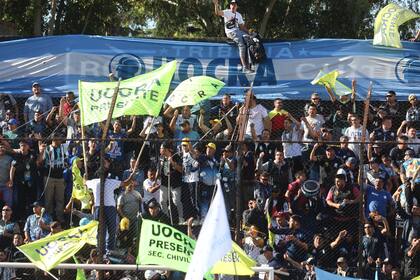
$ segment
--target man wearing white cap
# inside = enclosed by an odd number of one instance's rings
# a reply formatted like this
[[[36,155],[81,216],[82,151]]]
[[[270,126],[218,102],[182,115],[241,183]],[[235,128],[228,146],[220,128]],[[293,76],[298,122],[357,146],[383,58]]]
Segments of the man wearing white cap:
[[[246,47],[245,42],[243,36],[249,33],[248,32],[241,14],[237,11],[238,5],[238,1],[234,0],[230,1],[229,9],[224,10],[220,10],[218,0],[213,0],[215,8],[215,14],[224,18],[224,23],[226,36],[234,41],[238,45],[239,49],[239,53],[244,72],[246,73],[250,73],[252,72],[246,58]]]

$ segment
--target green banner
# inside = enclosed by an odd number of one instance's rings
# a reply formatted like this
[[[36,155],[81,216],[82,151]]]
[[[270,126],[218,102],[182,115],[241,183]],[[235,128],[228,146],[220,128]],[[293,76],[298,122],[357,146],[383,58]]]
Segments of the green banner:
[[[164,100],[169,89],[172,78],[176,69],[176,61],[172,61],[153,71],[125,80],[121,81],[117,98],[112,118],[116,118],[125,115],[146,115],[155,116],[159,115]],[[79,93],[81,116],[81,122],[83,126],[99,122],[106,120],[110,108],[113,95],[118,82],[100,82],[96,83],[79,81]]]
[[[168,225],[145,219],[143,218],[139,246],[139,253],[137,259],[137,264],[149,264],[164,265],[172,268],[176,270],[186,272],[195,248],[195,241],[183,233]]]
[[[195,105],[204,100],[217,95],[220,90],[226,84],[218,79],[206,76],[196,76],[188,79],[179,84],[165,102],[173,108],[181,107],[189,105]]]
[[[96,241],[98,222],[96,221],[92,221],[87,225],[63,231],[58,233],[24,245],[17,247],[27,258],[39,268],[45,271],[48,271],[64,261],[70,258],[75,254],[87,243],[92,245],[96,245]]]
[[[137,259],[137,264],[146,265],[159,265],[166,266],[178,271],[186,272],[190,263],[196,245],[196,241],[179,231],[168,225],[145,219],[143,219],[141,230],[139,246],[139,253]],[[246,255],[246,254],[236,243],[232,242],[232,250],[221,260],[215,264],[211,271],[213,273],[231,275],[250,275],[254,273],[250,267],[255,266],[255,262]],[[213,279],[208,273],[205,277],[207,279]]]
[[[420,16],[411,10],[401,7],[397,4],[391,3],[381,9],[377,16],[375,20],[374,27],[374,34],[373,45],[380,45],[388,47],[402,48],[402,45],[400,41],[399,26],[412,19],[420,17]]]

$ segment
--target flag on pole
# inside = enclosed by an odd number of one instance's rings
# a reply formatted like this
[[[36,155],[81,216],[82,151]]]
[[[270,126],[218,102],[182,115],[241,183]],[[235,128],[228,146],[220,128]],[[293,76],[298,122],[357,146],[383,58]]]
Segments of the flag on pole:
[[[205,274],[211,269],[213,265],[225,256],[232,248],[232,243],[229,225],[227,217],[225,204],[221,184],[218,178],[216,182],[217,189],[216,194],[211,204],[199,234],[190,265],[189,265],[185,280],[193,280],[202,279]]]
[[[196,244],[196,241],[171,226],[150,220],[144,219],[142,223],[137,261],[137,264],[144,265],[155,264],[169,267],[179,271],[187,272]],[[255,272],[250,268],[256,265],[255,261],[248,257],[246,254],[236,243],[232,242],[232,249],[216,263],[210,272],[214,274],[237,275],[251,275]],[[204,277],[207,279],[214,279],[208,274]],[[161,246],[161,244],[170,244],[170,246]]]
[[[391,3],[386,6],[380,10],[375,20],[374,27],[374,34],[373,45],[380,45],[388,47],[398,48],[402,48],[402,45],[400,41],[399,26],[412,19],[420,17],[420,16],[411,10],[406,8],[400,7],[398,4]]]
[[[268,234],[268,245],[271,247],[273,247],[274,243],[274,236],[273,231],[272,233],[269,229]],[[267,224],[270,225],[271,223],[271,217],[268,209],[267,208],[266,218],[267,220]]]
[[[112,118],[116,118],[125,115],[146,115],[155,116],[159,115],[162,105],[170,86],[171,81],[176,69],[176,61],[172,61],[157,69],[148,73],[131,78],[120,82],[119,90]],[[106,120],[110,108],[113,95],[118,82],[100,82],[96,83],[79,81],[79,93],[81,116],[81,125],[84,126]]]
[[[58,233],[24,245],[17,247],[27,258],[39,268],[45,271],[48,271],[64,261],[72,257],[87,243],[95,246],[97,242],[97,235],[98,221],[91,221],[90,223],[84,226],[78,227],[63,231]]]
[[[328,73],[323,72],[325,71],[320,70],[320,71],[318,74],[311,83],[312,85],[316,85],[316,84],[320,85],[327,86],[333,89],[335,86],[336,80],[339,75],[339,71],[337,70],[332,71]]]
[[[237,275],[253,275],[255,272],[250,268],[256,266],[256,262],[252,259],[241,249],[239,245],[232,241],[232,248],[220,261],[215,264],[211,270],[212,274]]]
[[[225,83],[217,79],[211,77],[205,76],[198,76],[187,79],[179,84],[165,102],[173,108],[181,107],[189,105],[195,105],[204,100],[217,95],[220,90],[225,84]]]
[[[82,209],[87,209],[85,208],[89,206],[90,198],[91,198],[89,190],[88,190],[83,181],[83,179],[81,175],[81,172],[78,166],[78,163],[81,162],[81,159],[77,157],[73,157],[75,158],[72,158],[72,177],[73,181],[72,190],[72,198],[79,200],[82,204]]]
[[[85,273],[83,269],[78,268],[77,270],[76,279],[77,280],[87,280],[86,277]],[[74,259],[75,264],[79,264],[79,263],[76,257],[73,256],[73,261]]]
[[[314,85],[318,84],[323,86],[327,86],[332,89],[337,96],[341,96],[351,94],[352,92],[351,88],[348,87],[339,81],[337,79],[339,75],[340,74],[338,70],[335,70],[328,73],[323,72],[325,71],[320,70],[320,71],[310,84]]]

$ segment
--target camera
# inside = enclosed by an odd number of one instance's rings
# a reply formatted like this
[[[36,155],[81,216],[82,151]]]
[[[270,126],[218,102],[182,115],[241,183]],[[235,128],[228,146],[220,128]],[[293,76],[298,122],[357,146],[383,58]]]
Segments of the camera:
[[[234,18],[230,20],[225,23],[226,28],[228,29],[232,29],[236,27],[236,18]]]

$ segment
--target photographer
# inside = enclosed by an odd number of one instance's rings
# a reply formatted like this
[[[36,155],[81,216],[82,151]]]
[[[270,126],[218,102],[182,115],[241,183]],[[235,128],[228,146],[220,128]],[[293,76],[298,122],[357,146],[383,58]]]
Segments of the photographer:
[[[243,36],[249,33],[245,26],[244,21],[241,14],[237,12],[238,4],[236,0],[230,0],[230,8],[222,11],[219,7],[218,0],[213,0],[215,8],[215,14],[224,18],[224,23],[226,36],[234,41],[238,45],[240,58],[243,67],[243,71],[248,74],[253,72],[252,71],[249,64],[246,58],[246,47],[245,42]]]

